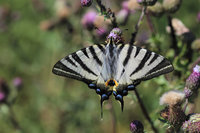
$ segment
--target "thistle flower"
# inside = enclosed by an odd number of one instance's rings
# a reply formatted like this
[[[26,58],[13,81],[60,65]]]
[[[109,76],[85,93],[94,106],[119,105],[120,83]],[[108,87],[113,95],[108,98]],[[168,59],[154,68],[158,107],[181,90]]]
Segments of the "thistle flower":
[[[184,88],[185,98],[189,98],[193,93],[191,90],[186,87]]]
[[[14,87],[17,87],[15,88],[20,89],[21,88],[23,83],[21,78],[19,77],[17,77],[13,79],[13,83]]]
[[[185,121],[182,126],[182,130],[185,132],[194,133],[199,133],[200,131],[200,114],[192,114],[189,118],[189,120]]]
[[[116,15],[116,16],[118,23],[123,24],[125,24],[127,22],[129,15],[129,13],[130,11],[126,9],[121,9]]]
[[[90,0],[81,0],[81,5],[84,7],[89,7],[92,3],[94,1]]]
[[[164,0],[163,2],[163,6],[166,12],[171,13],[175,13],[179,8],[181,4],[182,0]]]
[[[152,6],[149,6],[147,9],[149,13],[150,11],[151,15],[152,15],[156,17],[158,17],[162,16],[163,12],[164,14],[164,9],[161,3],[160,2],[156,2],[156,4]]]
[[[200,22],[200,12],[198,12],[197,17],[197,21]]]
[[[96,32],[97,36],[101,37],[105,37],[107,33],[107,30],[102,27],[101,27],[97,29]]]
[[[5,103],[8,97],[9,93],[9,89],[6,83],[3,79],[0,79],[0,104],[3,103]]]
[[[187,88],[192,90],[193,91],[198,89],[200,85],[200,66],[198,65],[196,65],[193,69],[193,71],[191,75],[190,75],[186,81],[186,85],[185,85]]]
[[[188,28],[184,25],[182,21],[176,18],[173,18],[172,21],[172,25],[175,31],[175,34],[178,36],[180,36],[184,34],[185,33],[190,32]],[[169,25],[166,29],[169,34],[171,31],[170,32],[170,28]]]
[[[141,7],[139,3],[138,4],[137,0],[129,0],[128,2],[128,6],[129,10],[131,10],[132,11],[141,9]]]
[[[69,17],[71,13],[71,9],[67,6],[67,1],[65,0],[56,0],[54,6],[55,4],[56,16],[60,19],[65,19]]]
[[[83,17],[81,21],[82,24],[84,28],[89,29],[87,30],[92,30],[94,27],[94,22],[97,16],[97,13],[94,11],[90,11],[86,13]]]
[[[122,31],[118,28],[113,28],[111,32],[109,34],[107,38],[108,39],[112,38],[114,42],[122,42],[123,41],[122,36]]]
[[[169,106],[181,105],[184,101],[185,95],[183,92],[177,90],[173,90],[168,92],[167,92],[162,95],[160,99],[160,104],[163,105],[165,104]]]
[[[144,128],[142,123],[139,121],[137,120],[135,120],[131,122],[130,125],[130,131],[133,133],[143,133],[144,132]]]
[[[137,0],[138,3],[144,6],[150,6],[154,5],[157,1],[158,0]]]

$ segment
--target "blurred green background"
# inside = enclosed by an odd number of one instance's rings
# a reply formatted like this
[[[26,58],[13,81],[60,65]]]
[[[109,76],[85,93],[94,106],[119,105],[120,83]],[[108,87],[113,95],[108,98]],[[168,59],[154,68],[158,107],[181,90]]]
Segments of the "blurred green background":
[[[68,7],[71,7],[71,13],[67,19],[67,23],[72,25],[73,29],[67,28],[66,24],[61,24],[55,27],[51,30],[45,30],[41,23],[45,20],[52,20],[56,19],[55,6],[55,0],[0,0],[0,11],[6,12],[4,17],[0,16],[0,78],[4,78],[9,86],[10,90],[8,101],[13,101],[12,105],[0,104],[0,133],[19,133],[17,132],[31,133],[111,133],[116,128],[117,133],[129,133],[129,125],[132,120],[140,120],[144,125],[146,133],[153,132],[149,124],[142,113],[137,101],[135,94],[131,91],[125,99],[125,107],[123,112],[121,112],[120,106],[111,95],[111,101],[104,103],[104,117],[101,121],[100,114],[100,103],[99,98],[95,91],[88,89],[87,85],[81,82],[67,78],[57,76],[51,73],[54,64],[59,60],[67,55],[80,49],[89,44],[93,44],[94,40],[90,32],[86,31],[81,24],[81,19],[85,12],[90,8],[97,10],[95,1],[91,7],[87,8],[80,7],[80,0],[67,0]],[[185,81],[191,71],[189,66],[192,62],[188,63],[190,64],[182,67],[179,76],[174,76],[174,72],[169,74],[170,82],[163,76],[147,81],[143,82],[137,87],[147,110],[159,132],[164,132],[164,124],[158,120],[159,112],[163,107],[159,105],[159,98],[165,92],[172,89],[178,89],[183,90]],[[200,33],[200,24],[197,20],[197,14],[199,10],[200,0],[194,1],[183,1],[180,9],[177,13],[172,15],[172,17],[178,17],[199,39]],[[174,58],[168,54],[170,41],[170,36],[166,31],[167,19],[165,15],[160,18],[152,18],[153,23],[157,32],[156,36],[150,38],[151,42],[159,42],[155,45],[149,45],[150,49],[160,54],[165,55],[172,60]],[[122,29],[129,29],[124,31],[125,42],[129,42],[130,36],[141,12],[139,11],[131,16],[127,25],[119,27]],[[118,0],[109,0],[109,5],[113,11],[119,11],[122,6],[119,6],[122,1]],[[23,86],[17,91],[12,82],[15,77],[20,77],[23,82]],[[141,26],[140,33],[149,32],[145,21]],[[97,42],[103,43],[106,38],[99,38],[95,36]],[[199,56],[199,51],[194,51],[193,61]],[[200,107],[195,107],[196,112],[200,111]],[[199,98],[196,102],[200,102]]]

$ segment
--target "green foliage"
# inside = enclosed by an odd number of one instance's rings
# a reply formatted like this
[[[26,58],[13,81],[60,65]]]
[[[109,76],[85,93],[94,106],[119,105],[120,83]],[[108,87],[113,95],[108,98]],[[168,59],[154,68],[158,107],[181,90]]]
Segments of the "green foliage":
[[[25,0],[0,0],[0,8],[7,7],[10,13],[7,20],[0,20],[5,22],[5,30],[0,30],[0,78],[5,79],[10,87],[11,94],[9,99],[15,99],[13,104],[10,106],[6,104],[0,104],[0,133],[72,133],[100,133],[104,132],[108,133],[113,131],[114,120],[117,124],[117,132],[121,133],[125,133],[129,132],[129,125],[132,120],[137,119],[143,122],[146,132],[151,132],[151,128],[144,116],[141,110],[134,93],[132,91],[125,99],[125,105],[124,112],[122,112],[118,103],[112,98],[112,103],[106,102],[104,108],[104,120],[100,119],[100,108],[99,99],[95,92],[82,83],[74,80],[57,76],[52,74],[52,68],[56,61],[69,54],[82,48],[87,45],[95,42],[94,36],[97,42],[103,43],[107,38],[101,38],[94,35],[92,37],[93,32],[86,31],[81,24],[81,18],[87,9],[75,5],[80,1],[69,0],[68,5],[72,6],[74,13],[69,15],[68,22],[73,26],[73,32],[64,24],[47,31],[41,30],[41,22],[44,20],[53,20],[57,21],[57,17],[53,6],[55,1],[51,0],[33,0],[29,1]],[[162,108],[159,104],[159,98],[165,92],[172,89],[178,89],[182,90],[186,79],[190,73],[191,64],[196,60],[199,54],[192,52],[192,61],[188,60],[185,54],[187,50],[187,45],[178,38],[178,47],[180,52],[176,56],[174,49],[170,47],[171,43],[170,36],[166,31],[167,21],[166,14],[160,18],[151,18],[156,30],[156,34],[150,35],[146,44],[141,45],[170,59],[175,67],[175,71],[166,76],[161,76],[151,80],[143,82],[137,87],[147,110],[160,132],[164,132],[163,123],[158,120],[159,112]],[[196,15],[200,5],[200,1],[183,1],[181,8],[173,17],[177,17],[183,21],[199,39],[200,31],[196,19]],[[129,42],[136,23],[141,12],[138,11],[130,17],[127,25],[119,27],[122,29],[128,29],[128,31],[124,31],[125,42]],[[16,77],[21,77],[23,81],[23,87],[16,92],[15,87],[13,87],[12,80]],[[113,11],[120,10],[120,1],[115,2],[110,0],[110,4],[115,7]],[[141,25],[139,32],[145,31],[150,32],[145,20]],[[44,4],[44,9],[40,9],[39,4]],[[18,127],[13,123],[13,119],[19,124]],[[105,11],[105,21],[109,18]],[[114,111],[110,110],[112,104]],[[13,15],[19,15],[15,19]],[[199,105],[196,110],[200,111]],[[97,4],[94,1],[93,5]]]

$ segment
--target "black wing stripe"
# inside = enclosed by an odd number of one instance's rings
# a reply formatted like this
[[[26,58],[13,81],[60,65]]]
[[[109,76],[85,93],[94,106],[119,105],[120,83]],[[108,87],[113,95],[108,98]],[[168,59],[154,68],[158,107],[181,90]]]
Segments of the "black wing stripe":
[[[136,52],[134,57],[136,57],[139,53],[141,49],[140,47],[136,47]]]
[[[92,46],[90,47],[89,48],[89,49],[93,57],[97,63],[101,66],[102,66],[102,63],[98,57],[96,53],[94,48]]]
[[[148,64],[149,65],[155,61],[159,56],[158,54],[154,54],[154,56]]]
[[[122,43],[118,49],[118,54],[120,54],[125,45],[123,44]]]
[[[86,50],[86,48],[82,49],[81,50],[87,58],[89,58],[88,54]]]
[[[166,60],[168,59],[163,59],[158,65],[153,68],[147,73],[145,79],[144,77],[145,80],[150,79],[156,76],[158,76],[162,74],[168,73],[174,70],[173,66],[171,65],[170,61]]]
[[[104,47],[101,45],[97,45],[97,46],[104,54],[105,50]]]
[[[54,66],[53,70],[53,74],[54,72],[55,74],[64,76],[73,75],[80,77],[82,77],[80,74],[73,70],[69,68],[60,61],[58,61]],[[67,73],[69,74],[65,74],[62,72],[57,70],[57,69],[62,70]]]
[[[76,67],[78,66],[68,57],[64,58],[72,65]]]
[[[130,44],[129,46],[126,58],[125,59],[123,62],[123,65],[126,66],[130,58],[133,48],[132,44],[131,46]]]
[[[151,56],[151,52],[147,51],[146,51],[145,55],[138,66],[137,67],[131,74],[130,76],[131,76],[135,73],[142,69],[147,61],[150,57]]]
[[[80,63],[80,65],[83,69],[89,73],[93,74],[93,75],[97,76],[93,71],[86,66],[76,53],[75,53],[71,55],[73,56],[72,57],[79,65]]]
[[[81,77],[83,76],[81,75],[75,71],[69,68],[61,62],[59,62],[61,61],[57,62],[54,66],[52,71],[54,74],[62,76],[71,78],[75,79],[80,80],[88,84],[93,82],[92,80],[84,78],[85,77]]]

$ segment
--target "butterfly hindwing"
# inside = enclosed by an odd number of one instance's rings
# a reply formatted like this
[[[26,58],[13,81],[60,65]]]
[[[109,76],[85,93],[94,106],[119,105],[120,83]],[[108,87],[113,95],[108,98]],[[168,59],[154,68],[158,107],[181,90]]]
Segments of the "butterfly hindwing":
[[[105,45],[101,44],[103,45],[95,45],[82,49],[67,56],[56,63],[53,68],[53,73],[57,74],[58,75],[67,77],[79,80],[84,82],[88,84],[92,82],[97,80],[97,79],[100,74],[102,68],[103,60],[103,56],[105,48]]]

